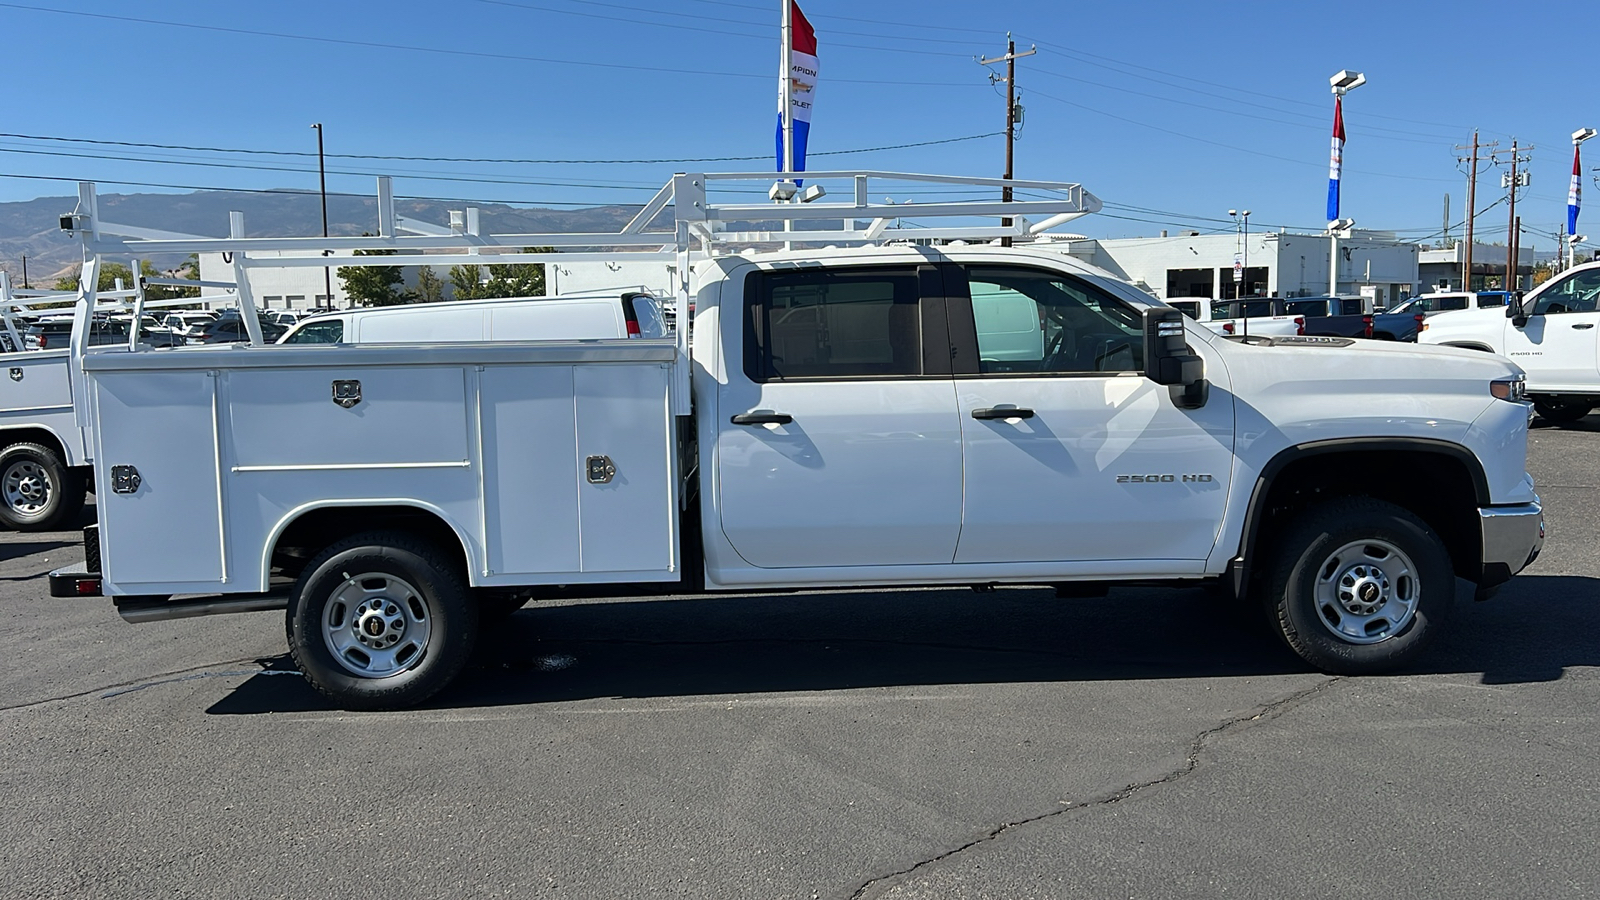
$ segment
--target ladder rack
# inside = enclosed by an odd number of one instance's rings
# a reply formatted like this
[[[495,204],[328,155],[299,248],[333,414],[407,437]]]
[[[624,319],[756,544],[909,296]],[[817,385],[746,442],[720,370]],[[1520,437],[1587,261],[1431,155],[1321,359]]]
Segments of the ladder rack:
[[[360,237],[246,237],[242,212],[230,212],[229,237],[216,238],[110,223],[100,219],[95,184],[81,181],[77,209],[60,219],[61,229],[81,239],[85,259],[79,301],[93,307],[98,261],[105,256],[145,257],[159,253],[221,253],[232,266],[241,316],[253,346],[263,343],[247,272],[251,268],[506,264],[555,261],[611,261],[620,259],[676,261],[676,308],[689,309],[692,259],[774,244],[787,249],[797,243],[875,245],[914,240],[1029,240],[1060,224],[1101,210],[1100,200],[1076,183],[849,170],[810,172],[679,173],[663,186],[620,231],[599,233],[485,234],[476,207],[452,212],[449,228],[396,216],[391,178],[377,178],[378,234]],[[1053,194],[1050,198],[1007,202],[992,198],[873,203],[871,196],[886,183],[930,190],[989,193],[1009,188]],[[713,202],[722,192],[753,193],[748,184],[767,185],[770,202]],[[683,415],[688,411],[688,367],[681,366],[673,407]],[[670,206],[672,230],[645,230]],[[329,251],[387,251],[387,256],[329,256]],[[688,328],[678,328],[680,356],[689,358]],[[938,219],[939,226],[906,227],[905,220]],[[833,185],[844,199],[819,203],[829,192],[823,185]],[[998,224],[976,226],[960,220],[1001,219]],[[522,252],[530,246],[552,247],[555,252]],[[839,228],[819,227],[835,221]]]

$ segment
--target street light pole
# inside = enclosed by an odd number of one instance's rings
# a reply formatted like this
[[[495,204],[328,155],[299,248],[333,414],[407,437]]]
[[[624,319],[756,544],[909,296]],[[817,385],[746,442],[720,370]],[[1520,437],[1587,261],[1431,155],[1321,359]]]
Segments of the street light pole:
[[[1338,296],[1338,254],[1337,241],[1341,223],[1346,230],[1354,224],[1352,220],[1340,218],[1339,202],[1339,187],[1342,180],[1342,158],[1344,143],[1344,135],[1342,119],[1342,96],[1367,82],[1363,73],[1346,70],[1341,70],[1329,78],[1332,92],[1336,98],[1335,120],[1330,168],[1330,193],[1328,209],[1330,244],[1330,296]]]
[[[311,125],[317,132],[319,171],[319,185],[321,200],[322,230],[324,238],[329,237],[327,203],[323,133],[323,124],[319,122]],[[332,307],[331,271],[330,267],[324,267],[326,303]]]
[[[23,288],[28,289],[29,287],[27,271],[27,257],[25,253],[22,257]]]

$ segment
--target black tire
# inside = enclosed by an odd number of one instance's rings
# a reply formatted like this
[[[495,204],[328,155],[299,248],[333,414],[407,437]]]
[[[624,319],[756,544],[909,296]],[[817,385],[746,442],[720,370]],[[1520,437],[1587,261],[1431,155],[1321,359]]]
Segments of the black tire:
[[[1550,399],[1543,399],[1534,402],[1536,413],[1542,418],[1553,423],[1569,423],[1574,422],[1588,415],[1593,408],[1593,404],[1585,401]]]
[[[1440,537],[1421,519],[1401,507],[1368,497],[1337,499],[1307,510],[1294,519],[1275,545],[1277,558],[1268,571],[1265,599],[1270,620],[1285,643],[1304,660],[1322,671],[1344,675],[1373,675],[1392,671],[1410,663],[1447,619],[1455,601],[1455,577],[1450,557]]]
[[[344,708],[354,710],[392,709],[415,705],[437,693],[455,678],[471,656],[477,634],[478,608],[470,597],[458,564],[432,545],[406,533],[376,532],[351,537],[325,549],[304,568],[286,616],[290,653],[309,684]]]
[[[58,453],[51,448],[34,443],[17,443],[0,450],[0,522],[17,531],[57,531],[77,519],[84,504],[86,485],[81,474],[67,467]]]

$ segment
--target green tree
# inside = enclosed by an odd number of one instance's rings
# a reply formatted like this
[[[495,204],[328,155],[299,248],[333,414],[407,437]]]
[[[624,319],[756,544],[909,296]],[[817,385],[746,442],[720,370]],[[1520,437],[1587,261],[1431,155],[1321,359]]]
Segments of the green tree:
[[[366,306],[386,306],[403,304],[415,301],[415,297],[402,289],[403,275],[400,266],[352,266],[338,268],[336,273],[342,284],[348,297]],[[355,256],[395,255],[395,250],[355,250]]]
[[[457,300],[544,296],[546,282],[544,265],[540,263],[519,264],[491,264],[487,266],[489,278],[483,281],[480,267],[473,265],[451,267],[450,277]],[[546,247],[522,248],[524,253],[543,253],[554,252],[554,248]]]
[[[443,300],[443,281],[433,271],[432,266],[421,266],[418,271],[416,290],[417,299],[426,304]]]
[[[112,262],[100,266],[96,291],[110,291],[116,289],[116,282],[120,279],[125,289],[133,289],[134,283],[131,268],[124,264]],[[175,299],[200,296],[198,288],[187,288],[152,285],[146,289],[146,300]],[[62,277],[54,285],[54,290],[67,291],[77,291],[80,275]],[[141,261],[140,271],[142,276],[148,278],[160,277],[161,273],[148,261]],[[197,268],[194,275],[191,280],[198,280]]]

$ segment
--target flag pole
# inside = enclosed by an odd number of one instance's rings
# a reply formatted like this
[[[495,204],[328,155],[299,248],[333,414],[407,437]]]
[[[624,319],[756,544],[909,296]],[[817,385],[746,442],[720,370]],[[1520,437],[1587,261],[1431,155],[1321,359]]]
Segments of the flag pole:
[[[792,0],[780,0],[781,10],[780,89],[780,113],[782,129],[783,172],[788,173],[794,170],[794,156],[792,102]]]

